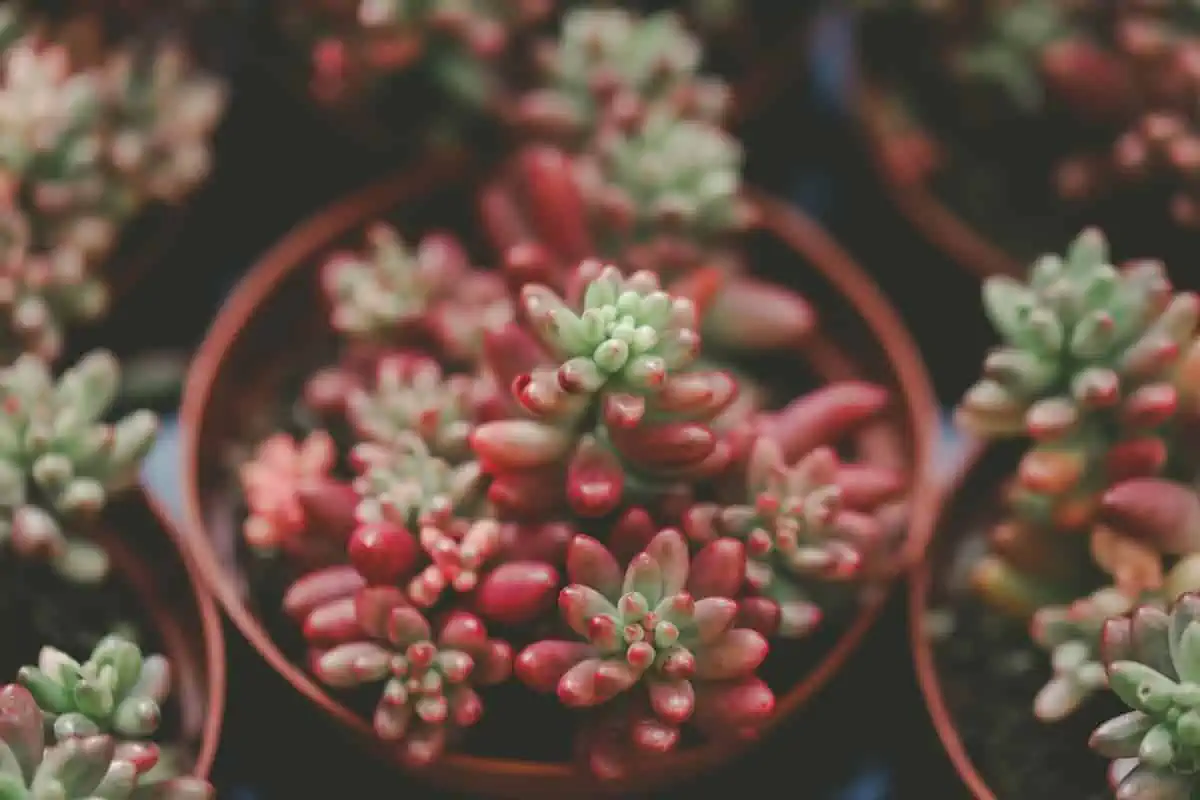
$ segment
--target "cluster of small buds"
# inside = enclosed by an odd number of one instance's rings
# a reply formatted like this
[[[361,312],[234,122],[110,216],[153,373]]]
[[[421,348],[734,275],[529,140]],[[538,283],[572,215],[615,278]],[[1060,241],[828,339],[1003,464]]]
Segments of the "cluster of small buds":
[[[137,645],[117,635],[110,635],[101,640],[86,661],[80,663],[61,651],[47,647],[42,649],[36,666],[23,667],[18,674],[18,682],[31,693],[50,723],[58,739],[106,734],[134,740],[146,739],[155,733],[161,720],[161,707],[170,691],[170,666],[162,655],[144,656]]]
[[[0,306],[8,320],[2,339],[4,351],[32,352],[53,361],[60,354],[64,329],[71,324],[92,320],[105,310],[108,295],[98,268],[117,243],[122,226],[150,202],[178,203],[208,174],[210,137],[225,103],[221,84],[189,66],[178,48],[166,47],[148,57],[136,56],[131,46],[114,50],[93,68],[75,68],[66,46],[43,40],[37,32],[26,32],[4,43],[0,76],[0,242]]]
[[[59,800],[136,800],[147,796],[165,800],[214,800],[216,791],[207,781],[190,777],[176,777],[155,783],[148,777],[160,759],[156,748],[122,748],[108,735],[67,736],[53,744],[46,741],[46,718],[31,693],[17,684],[0,688],[0,746],[6,757],[0,761],[0,782],[8,796],[25,800],[52,798]]]
[[[455,239],[443,233],[424,236],[413,251],[392,227],[378,223],[367,233],[368,249],[366,253],[339,252],[328,260],[322,270],[322,282],[332,308],[331,321],[336,330],[349,337],[388,344],[418,337],[430,337],[447,357],[469,360],[479,355],[484,331],[507,323],[513,318],[512,303],[499,277],[472,269],[466,252]]]
[[[107,562],[102,551],[96,550],[64,524],[89,518],[103,508],[110,493],[128,487],[137,479],[140,463],[155,441],[159,422],[153,413],[140,410],[114,424],[100,421],[115,398],[119,382],[119,365],[110,353],[97,350],[55,380],[45,362],[27,353],[0,371],[0,402],[5,412],[0,418],[0,527],[20,554],[48,556],[67,574],[81,580],[97,580],[106,573]]]
[[[338,644],[317,657],[314,669],[322,680],[337,688],[379,683],[384,685],[374,716],[374,729],[383,740],[401,742],[404,758],[412,764],[425,764],[439,756],[451,735],[476,723],[483,713],[483,701],[475,689],[504,681],[511,672],[512,652],[506,643],[490,638],[481,620],[461,611],[448,616],[436,636],[423,615],[408,604],[402,592],[387,588],[362,589],[354,600],[356,621],[364,638]]]
[[[260,552],[270,552],[291,546],[292,540],[308,532],[308,518],[302,497],[305,486],[329,475],[336,457],[335,444],[327,433],[320,431],[311,433],[299,443],[286,433],[276,433],[260,444],[254,457],[240,467],[240,480],[248,511],[243,533],[250,547]]]
[[[1117,797],[1189,797],[1196,791],[1200,754],[1200,613],[1200,595],[1189,593],[1178,598],[1169,612],[1154,606],[1141,606],[1131,615],[1110,620],[1104,628],[1102,653],[1111,689],[1132,710],[1101,725],[1091,735],[1091,748],[1113,761],[1111,773]]]
[[[576,142],[586,141],[612,116],[627,117],[642,114],[647,106],[669,107],[677,114],[718,123],[729,105],[729,91],[723,83],[699,76],[703,49],[696,37],[687,31],[677,14],[662,11],[642,18],[625,9],[574,9],[565,14],[557,41],[539,54],[545,87],[530,92],[519,100],[518,114],[523,123],[539,133]]]
[[[436,456],[457,462],[467,459],[470,454],[468,439],[481,409],[494,395],[493,387],[479,378],[465,374],[445,375],[436,360],[417,353],[400,353],[384,357],[377,363],[375,384],[371,391],[357,387],[346,400],[347,417],[361,441],[389,443],[406,431],[415,432]]]
[[[224,85],[218,79],[192,69],[185,51],[178,44],[161,45],[151,58],[141,60],[131,52],[120,52],[114,55],[106,66],[106,79],[112,91],[116,130],[108,146],[108,159],[139,196],[168,203],[178,203],[208,176],[212,162],[211,139],[227,101]]]
[[[752,221],[751,211],[741,192],[741,146],[729,133],[709,123],[683,118],[657,107],[624,125],[607,126],[597,134],[595,144],[577,158],[575,166],[577,184],[588,211],[588,219],[600,253],[637,268],[688,266],[695,264],[716,241],[747,228]]]
[[[352,456],[360,473],[353,486],[362,498],[358,510],[358,519],[364,523],[390,521],[411,529],[417,527],[423,519],[441,519],[458,509],[478,501],[481,477],[479,463],[472,461],[454,466],[430,454],[429,449],[416,434],[406,431],[387,445],[365,442],[355,445]]]
[[[409,583],[407,594],[411,602],[424,609],[433,606],[447,588],[459,593],[468,593],[479,585],[481,570],[487,561],[496,555],[501,545],[501,528],[497,520],[484,518],[472,521],[447,519],[439,524],[424,524],[420,529],[419,542],[431,562]]]

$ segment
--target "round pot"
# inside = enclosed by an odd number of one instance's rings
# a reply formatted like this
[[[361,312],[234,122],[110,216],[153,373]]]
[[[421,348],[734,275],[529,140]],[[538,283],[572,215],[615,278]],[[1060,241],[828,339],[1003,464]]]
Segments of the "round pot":
[[[279,353],[316,351],[333,339],[317,316],[322,308],[316,270],[320,255],[350,240],[369,222],[387,216],[405,233],[426,229],[431,221],[451,230],[475,230],[477,225],[461,208],[471,208],[472,187],[450,180],[467,172],[465,167],[426,162],[416,169],[382,181],[334,205],[298,227],[263,258],[234,291],[195,355],[182,403],[182,449],[187,546],[212,590],[251,645],[297,690],[369,747],[390,758],[365,720],[328,693],[271,636],[262,612],[248,599],[244,564],[238,559],[241,520],[237,510],[238,490],[227,459],[231,447],[267,433],[259,409],[280,394]],[[854,441],[863,459],[903,468],[913,482],[912,508],[930,506],[929,478],[936,425],[933,393],[918,353],[894,311],[864,273],[813,222],[779,201],[755,196],[764,225],[745,242],[760,262],[770,262],[772,274],[782,274],[820,310],[826,327],[782,364],[788,374],[806,369],[824,381],[848,378],[874,379],[893,390],[895,401],[881,420],[863,430]],[[476,795],[547,798],[645,790],[694,775],[732,759],[740,748],[709,744],[657,759],[654,770],[624,785],[598,787],[567,763],[519,761],[449,753],[420,774],[436,785]],[[846,626],[805,641],[820,651],[795,665],[788,661],[786,689],[779,689],[775,722],[795,712],[836,673],[880,614],[885,592],[878,592],[854,611]],[[903,567],[922,553],[926,526],[912,525],[896,564]]]
[[[1030,263],[1045,252],[1058,252],[1084,227],[1097,226],[1106,231],[1115,251],[1187,264],[1195,257],[1195,231],[1171,222],[1165,202],[1152,187],[1131,187],[1098,200],[1076,203],[1059,199],[1052,184],[1052,171],[1069,130],[1059,119],[1001,120],[987,126],[991,137],[986,152],[975,145],[980,132],[963,133],[950,130],[971,114],[963,98],[931,79],[931,85],[909,85],[937,67],[933,61],[919,66],[869,63],[873,54],[861,39],[866,35],[881,54],[888,43],[906,39],[917,48],[935,47],[928,33],[889,28],[883,19],[864,35],[860,24],[852,60],[854,67],[849,99],[850,111],[863,147],[890,201],[922,236],[957,265],[980,279],[993,275],[1024,276]],[[939,119],[927,125],[898,111],[897,100],[904,94],[923,100],[932,120],[935,109]],[[1025,173],[1021,159],[1027,154],[1035,172]],[[973,124],[977,130],[985,125],[977,120]]]
[[[139,488],[112,500],[88,536],[108,553],[112,569],[101,585],[75,585],[62,580],[41,564],[11,564],[10,591],[4,598],[7,634],[4,662],[6,674],[14,674],[18,665],[35,663],[41,646],[54,646],[80,659],[117,625],[132,624],[145,651],[162,653],[171,663],[171,692],[165,707],[159,742],[185,772],[204,779],[209,776],[219,745],[226,693],[225,647],[219,614],[195,567],[184,556],[162,510],[151,496]]]
[[[1088,736],[1098,724],[1126,710],[1108,691],[1096,692],[1072,714],[1059,722],[1040,722],[1033,715],[1034,694],[1051,675],[1049,655],[1038,649],[1029,636],[1027,621],[1004,616],[973,596],[966,570],[985,549],[987,532],[1003,513],[1001,486],[1012,474],[1022,451],[1019,446],[986,446],[976,443],[933,509],[931,527],[934,533],[923,562],[911,572],[908,596],[911,644],[917,677],[933,726],[958,776],[974,798],[985,800],[1018,796],[1050,800],[1096,800],[1112,797],[1108,779],[1108,761],[1088,749]]]

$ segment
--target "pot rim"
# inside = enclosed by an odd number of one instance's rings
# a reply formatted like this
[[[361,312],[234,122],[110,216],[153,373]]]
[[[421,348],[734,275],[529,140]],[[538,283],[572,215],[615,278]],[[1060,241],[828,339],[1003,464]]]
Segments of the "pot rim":
[[[303,265],[314,252],[405,198],[417,196],[444,177],[461,174],[469,160],[460,157],[427,160],[344,197],[305,220],[265,253],[232,291],[196,352],[185,384],[181,410],[181,448],[184,512],[181,543],[191,554],[204,579],[235,625],[262,657],[297,690],[343,726],[381,748],[367,721],[331,696],[303,668],[285,656],[243,599],[208,540],[199,490],[200,425],[227,352],[234,345],[249,318],[285,278]],[[937,430],[936,406],[931,382],[914,341],[874,281],[813,221],[783,202],[753,191],[767,227],[815,268],[852,306],[888,360],[903,406],[913,454],[907,537],[898,561],[905,569],[921,556],[932,529],[926,522],[936,505],[930,480]],[[883,609],[884,595],[862,604],[851,623],[813,669],[783,695],[767,729],[791,714],[827,683],[856,648]],[[572,763],[524,761],[450,753],[438,763],[450,770],[487,770],[492,776],[561,779],[577,774]],[[678,767],[701,767],[711,750],[704,746],[681,751],[671,759]]]
[[[226,702],[227,682],[226,649],[221,619],[212,595],[201,572],[192,559],[188,548],[182,544],[183,537],[179,534],[178,525],[156,496],[140,481],[131,491],[129,501],[144,505],[160,528],[157,534],[168,538],[179,559],[187,579],[188,596],[194,605],[199,624],[206,672],[206,695],[199,750],[190,774],[206,779],[210,776],[219,746]],[[109,534],[101,537],[111,546],[119,550],[118,562],[137,558],[119,537]],[[148,612],[156,628],[167,628],[164,618],[170,616],[159,604]]]
[[[997,800],[995,796],[967,751],[941,689],[941,684],[931,645],[926,617],[933,573],[928,559],[924,559],[910,575],[908,594],[909,638],[918,683],[936,733],[956,773],[977,800]],[[928,522],[932,538],[945,519],[952,502],[974,470],[978,467],[989,447],[983,441],[973,440],[966,455],[949,480],[941,487]]]
[[[1022,263],[985,236],[958,214],[928,186],[928,173],[917,180],[906,179],[893,169],[886,155],[890,137],[885,119],[886,90],[865,78],[857,68],[851,82],[851,105],[859,136],[888,197],[908,222],[938,249],[949,256],[954,263],[982,280],[995,275],[1022,277],[1027,271]]]

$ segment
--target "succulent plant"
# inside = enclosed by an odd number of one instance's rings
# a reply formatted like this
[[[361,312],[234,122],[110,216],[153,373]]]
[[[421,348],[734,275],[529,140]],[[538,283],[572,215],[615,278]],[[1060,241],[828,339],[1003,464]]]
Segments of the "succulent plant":
[[[811,450],[792,465],[787,464],[780,441],[760,435],[751,448],[742,503],[723,505],[702,502],[689,508],[684,528],[691,539],[705,543],[721,537],[733,537],[744,543],[747,553],[746,584],[757,597],[768,601],[763,616],[769,621],[765,632],[791,637],[804,636],[821,620],[821,607],[807,596],[805,583],[853,580],[887,559],[890,528],[872,514],[883,501],[894,498],[904,486],[898,475],[865,466],[857,483],[852,480],[849,498],[835,452],[827,446]],[[847,501],[856,502],[859,508],[848,507]],[[853,489],[863,487],[856,497]]]
[[[335,445],[332,438],[324,431],[314,431],[299,443],[286,433],[274,434],[259,445],[254,457],[240,467],[240,478],[248,512],[243,528],[246,541],[252,549],[265,553],[295,546],[295,540],[309,532],[309,522],[304,500],[306,489],[327,479],[336,459]]]
[[[1056,721],[1072,714],[1092,692],[1107,687],[1107,677],[1101,659],[1101,636],[1106,620],[1129,612],[1135,602],[1115,588],[1106,587],[1067,606],[1047,606],[1038,610],[1033,619],[1031,634],[1035,642],[1050,653],[1053,676],[1034,699],[1034,713],[1043,721]]]
[[[470,456],[469,437],[482,406],[492,398],[495,389],[486,381],[468,374],[444,375],[440,365],[433,359],[418,353],[400,353],[386,356],[378,361],[374,387],[354,390],[347,400],[347,415],[360,440],[387,444],[406,432],[415,432],[436,456],[455,462],[467,460]]]
[[[1176,417],[1181,395],[1191,394],[1187,364],[1196,334],[1200,302],[1194,293],[1175,294],[1159,262],[1135,262],[1118,271],[1110,263],[1106,240],[1097,230],[1087,230],[1073,242],[1065,258],[1047,254],[1034,264],[1027,285],[1008,278],[990,278],[984,288],[985,309],[1005,344],[987,355],[983,378],[967,392],[957,412],[958,422],[972,433],[995,439],[1027,434],[1035,442],[1020,464],[1015,503],[1023,515],[1068,529],[1088,523],[1100,491],[1116,479],[1157,472],[1167,463],[1170,424]]]
[[[112,424],[101,421],[115,397],[119,381],[119,364],[106,350],[90,353],[55,380],[45,362],[27,354],[0,371],[0,402],[5,410],[0,433],[0,527],[18,553],[48,555],[65,574],[81,581],[96,580],[104,574],[108,563],[102,551],[75,536],[75,526],[103,508],[109,495],[131,486],[137,479],[140,463],[154,442],[158,419],[149,411],[138,411]]]
[[[399,743],[401,756],[411,764],[424,764],[436,758],[457,731],[475,724],[483,713],[483,701],[475,689],[504,681],[510,674],[513,654],[507,643],[490,638],[481,620],[464,612],[452,613],[435,634],[423,614],[408,604],[403,593],[392,588],[366,588],[355,598],[356,618],[364,636],[361,640],[340,644],[315,656],[314,670],[320,679],[337,688],[379,683],[384,687],[374,715],[374,731],[386,741]]]
[[[485,106],[496,93],[496,73],[514,35],[546,17],[554,6],[553,0],[484,0],[478,3],[455,0],[345,0],[341,2],[278,3],[277,11],[290,35],[312,45],[312,88],[319,98],[337,103],[374,90],[380,83],[418,68],[454,102],[471,107]]]
[[[767,641],[759,632],[735,626],[739,604],[729,596],[739,591],[745,568],[744,547],[730,539],[717,540],[690,559],[686,541],[679,531],[668,529],[657,534],[622,574],[617,561],[601,543],[582,534],[571,541],[567,570],[572,583],[559,596],[563,618],[577,639],[547,640],[532,644],[517,656],[516,674],[535,690],[556,692],[563,704],[580,709],[604,704],[636,688],[646,691],[652,714],[629,731],[639,748],[662,751],[673,747],[679,736],[679,726],[698,715],[710,733],[724,731],[725,735],[745,733],[762,723],[773,709],[773,695],[753,674],[768,652]]]
[[[107,159],[139,199],[176,203],[192,192],[209,173],[212,159],[211,138],[226,103],[225,87],[218,79],[193,68],[183,47],[171,43],[162,45],[148,57],[136,55],[129,50],[116,52],[106,65],[106,83],[111,87],[115,131],[108,145]]]
[[[1119,797],[1191,798],[1198,788],[1197,773],[1200,718],[1195,698],[1200,691],[1200,627],[1195,624],[1200,615],[1200,596],[1189,593],[1178,598],[1169,613],[1157,607],[1138,608],[1132,616],[1112,620],[1105,626],[1103,654],[1111,689],[1132,711],[1108,721],[1095,730],[1091,738],[1091,748],[1114,761],[1112,773]]]
[[[424,236],[414,253],[391,227],[381,224],[372,227],[367,235],[369,251],[365,254],[340,253],[332,257],[323,268],[322,280],[332,308],[331,318],[334,329],[347,336],[376,342],[405,344],[414,337],[432,337],[451,356],[475,356],[484,331],[512,320],[512,305],[499,277],[471,269],[468,257],[457,241],[444,233]]]
[[[557,40],[540,54],[544,86],[527,94],[519,103],[519,116],[535,130],[578,143],[586,142],[611,115],[626,116],[663,103],[682,115],[718,123],[729,105],[729,90],[721,81],[700,77],[702,46],[674,12],[659,12],[642,17],[620,8],[578,8],[565,13]]]
[[[610,125],[597,134],[597,142],[581,154],[574,165],[576,178],[599,253],[637,268],[667,270],[696,264],[716,242],[747,227],[753,218],[741,191],[741,147],[731,135],[710,123],[678,116],[661,108],[655,108],[626,125]]]
[[[109,635],[100,641],[86,661],[79,663],[64,652],[45,646],[39,655],[37,666],[22,667],[17,680],[33,696],[58,740],[104,734],[124,739],[145,739],[154,735],[161,720],[161,706],[170,691],[170,666],[162,655],[144,656],[136,644],[118,635]]]
[[[146,773],[157,763],[157,750],[139,750],[135,760],[127,758],[111,737],[103,735],[69,737],[51,746],[46,745],[43,714],[31,694],[21,686],[9,685],[0,689],[0,795],[15,800],[199,800],[215,799],[215,791],[205,780],[189,777],[179,777],[156,783],[144,782]]]
[[[591,261],[582,264],[575,278],[582,298],[572,308],[546,286],[531,284],[522,290],[522,307],[531,331],[556,366],[541,363],[515,377],[513,394],[527,417],[488,422],[476,427],[470,442],[484,469],[493,479],[488,498],[514,515],[554,506],[556,477],[565,474],[564,498],[580,516],[601,517],[613,510],[628,493],[653,495],[673,484],[701,479],[724,468],[732,453],[707,425],[735,399],[737,387],[731,376],[722,372],[688,371],[699,352],[696,312],[691,301],[662,292],[655,274],[643,271],[624,279],[616,268]],[[530,346],[523,333],[511,332],[512,339]],[[496,373],[505,376],[506,369],[497,365]]]

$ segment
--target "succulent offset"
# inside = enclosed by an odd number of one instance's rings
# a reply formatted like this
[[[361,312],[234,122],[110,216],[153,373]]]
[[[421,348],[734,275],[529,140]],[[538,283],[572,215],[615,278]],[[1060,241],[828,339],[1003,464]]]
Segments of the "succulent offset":
[[[619,8],[590,9],[578,7],[565,13],[558,39],[541,54],[544,85],[521,98],[518,112],[534,130],[584,143],[610,118],[639,113],[644,107],[663,104],[682,115],[718,122],[728,107],[729,91],[720,81],[703,78],[699,73],[703,53],[699,40],[685,29],[681,19],[673,12],[660,12],[643,17]]]
[[[155,734],[161,720],[161,707],[170,690],[170,666],[162,655],[144,656],[137,645],[117,635],[110,635],[99,642],[87,660],[81,663],[61,651],[48,647],[42,649],[36,666],[22,667],[17,680],[36,700],[58,740],[104,734],[124,739],[145,739]]]
[[[137,479],[141,461],[154,443],[159,424],[153,413],[141,410],[111,424],[105,418],[119,385],[119,365],[110,353],[96,350],[55,379],[47,365],[35,356],[23,355],[10,366],[0,369],[0,402],[5,412],[0,419],[0,527],[18,553],[48,555],[61,570],[81,580],[94,580],[104,575],[106,562],[103,553],[78,537],[79,527],[103,508],[110,494],[130,487]]]
[[[211,800],[216,797],[214,788],[204,780],[188,777],[173,778],[156,783],[145,782],[143,777],[158,761],[157,751],[139,749],[134,760],[126,756],[111,737],[104,735],[69,736],[56,743],[46,743],[43,713],[30,693],[21,686],[9,685],[0,689],[0,795],[15,800],[136,800],[150,798],[165,800]]]

